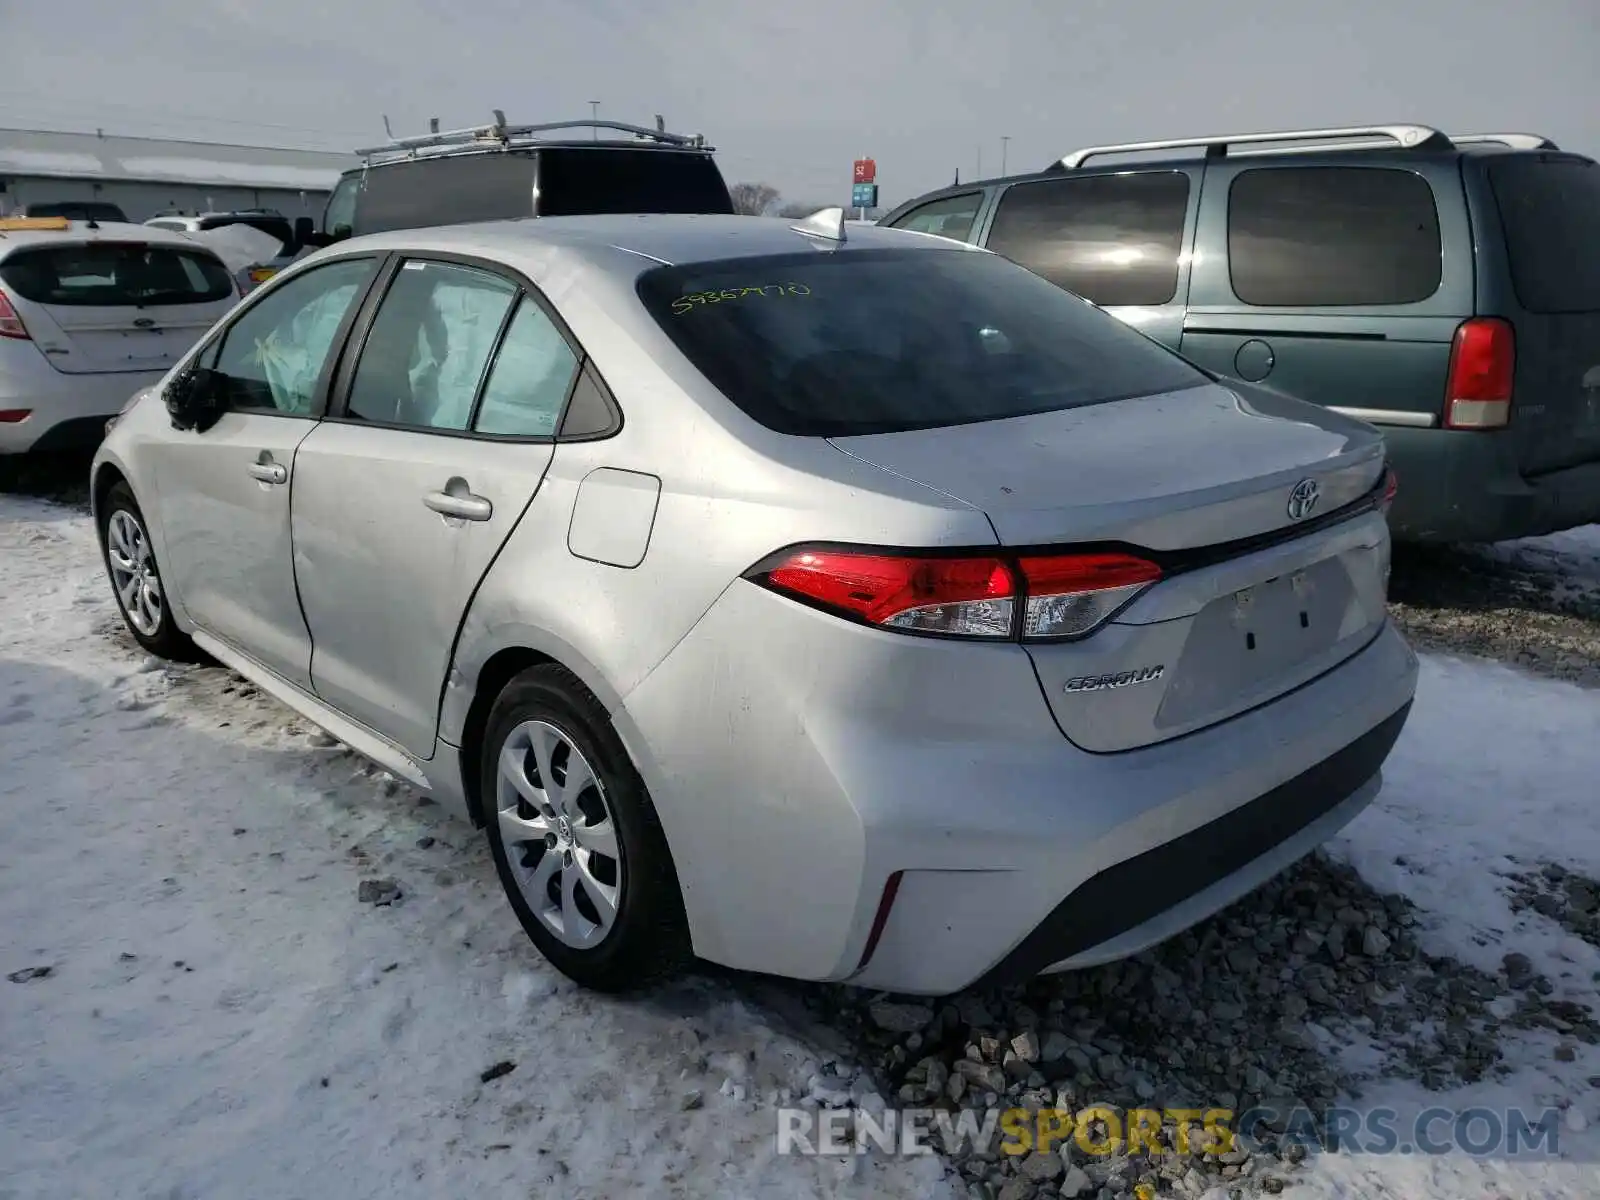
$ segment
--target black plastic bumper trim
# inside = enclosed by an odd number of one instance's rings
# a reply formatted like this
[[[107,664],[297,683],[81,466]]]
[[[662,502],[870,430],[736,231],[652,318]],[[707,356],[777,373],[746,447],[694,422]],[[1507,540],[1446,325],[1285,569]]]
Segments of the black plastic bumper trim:
[[[1411,710],[1411,701],[1343,749],[1249,803],[1178,838],[1100,871],[1071,892],[1022,942],[983,978],[984,985],[1021,983],[1053,965],[1121,935],[1185,901],[1274,849],[1339,805],[1377,774],[1399,737]]]

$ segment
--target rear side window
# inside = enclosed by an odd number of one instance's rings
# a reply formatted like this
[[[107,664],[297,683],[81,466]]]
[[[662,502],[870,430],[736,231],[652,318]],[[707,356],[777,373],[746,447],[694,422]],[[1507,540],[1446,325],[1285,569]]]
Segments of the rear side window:
[[[25,206],[24,215],[32,217],[63,217],[74,220],[126,223],[127,218],[119,206],[102,202],[79,202],[67,201],[38,203]]]
[[[1534,313],[1600,312],[1600,166],[1591,160],[1549,160],[1507,156],[1490,167],[1489,176],[1505,232],[1513,284],[1521,306]]]
[[[79,245],[60,245],[26,250],[10,255],[0,266],[0,279],[21,298],[39,304],[69,307],[107,307],[177,305],[217,302],[235,295],[231,277],[218,258],[203,252],[137,243],[98,243]]]
[[[968,241],[983,199],[983,193],[976,192],[939,199],[918,207],[894,221],[891,227],[912,231],[938,235],[957,240]]]
[[[1179,258],[1189,194],[1189,176],[1184,172],[1147,171],[1012,185],[1001,198],[985,245],[1062,287],[1103,306],[1168,304],[1176,295]]]
[[[366,171],[364,189],[356,195],[355,234],[525,217],[533,214],[535,161],[529,154],[496,152],[456,155],[376,167]]]
[[[734,210],[728,189],[714,160],[707,154],[654,149],[558,147],[539,151],[539,214],[543,216],[634,213],[733,214]]]
[[[815,436],[851,436],[962,424],[1053,411],[1204,385],[1208,377],[1128,325],[1004,258],[952,246],[948,249],[865,250],[773,256],[656,268],[641,276],[637,289],[648,311],[700,373],[753,419],[781,433]]]
[[[1414,172],[1389,168],[1259,168],[1240,172],[1230,187],[1228,207],[1228,255],[1232,288],[1239,301],[1254,306],[1307,307],[1410,304],[1425,300],[1438,290],[1443,274],[1438,214],[1429,182]]]

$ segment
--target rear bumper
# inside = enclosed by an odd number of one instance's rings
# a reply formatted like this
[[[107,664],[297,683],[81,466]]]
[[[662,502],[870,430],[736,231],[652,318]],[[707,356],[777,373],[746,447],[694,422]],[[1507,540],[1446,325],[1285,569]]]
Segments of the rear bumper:
[[[41,359],[36,365],[15,363],[21,354],[0,356],[0,410],[29,410],[30,415],[20,422],[0,422],[0,455],[91,448],[103,437],[105,421],[119,411],[136,392],[162,379],[165,371],[70,375],[53,371],[31,345],[20,346]]]
[[[1399,477],[1399,491],[1389,519],[1395,540],[1413,542],[1489,542],[1542,535],[1600,521],[1600,461],[1526,479],[1517,469],[1509,445],[1495,433],[1384,428],[1391,461]]]
[[[1353,817],[1377,793],[1379,768],[1404,720],[1416,685],[1417,660],[1391,624],[1357,655],[1292,692],[1227,722],[1153,746],[1110,755],[1085,752],[1061,736],[1021,647],[975,646],[899,636],[844,623],[747,585],[735,585],[612,716],[653,795],[673,853],[698,954],[741,969],[931,995],[955,992],[998,970],[1009,976],[1121,957],[1204,918],[1303,855]],[[1187,846],[1231,844],[1238,820],[1247,833],[1208,866],[1178,872],[1147,900],[1123,889],[1149,876],[1149,853],[1190,836]],[[871,935],[891,879],[896,889],[875,944]]]

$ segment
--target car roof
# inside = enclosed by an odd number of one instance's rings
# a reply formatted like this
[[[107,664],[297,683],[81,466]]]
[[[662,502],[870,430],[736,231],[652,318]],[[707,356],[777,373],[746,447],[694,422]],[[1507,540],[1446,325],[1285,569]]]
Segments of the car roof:
[[[71,219],[67,229],[0,229],[0,259],[20,250],[51,244],[79,244],[140,242],[145,244],[178,247],[210,253],[206,246],[185,233],[142,224],[105,221],[89,222]]]
[[[833,243],[797,232],[795,219],[703,214],[631,214],[524,218],[502,221],[382,232],[341,241],[334,248],[341,254],[359,249],[441,251],[500,260],[517,267],[519,260],[538,260],[547,266],[555,257],[582,262],[613,275],[635,275],[654,265],[674,265],[833,249]],[[984,251],[977,247],[935,236],[851,221],[844,224],[845,240],[837,249],[885,248]]]

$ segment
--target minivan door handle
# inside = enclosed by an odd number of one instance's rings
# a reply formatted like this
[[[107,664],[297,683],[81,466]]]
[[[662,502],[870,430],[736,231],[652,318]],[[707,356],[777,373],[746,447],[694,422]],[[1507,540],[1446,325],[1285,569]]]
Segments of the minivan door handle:
[[[283,465],[268,461],[259,461],[248,464],[247,470],[251,477],[263,483],[275,485],[281,485],[287,481],[287,470]]]
[[[492,504],[487,498],[473,494],[466,487],[463,480],[452,479],[445,490],[428,493],[423,498],[423,503],[432,510],[446,517],[479,522],[491,520],[493,512]]]

